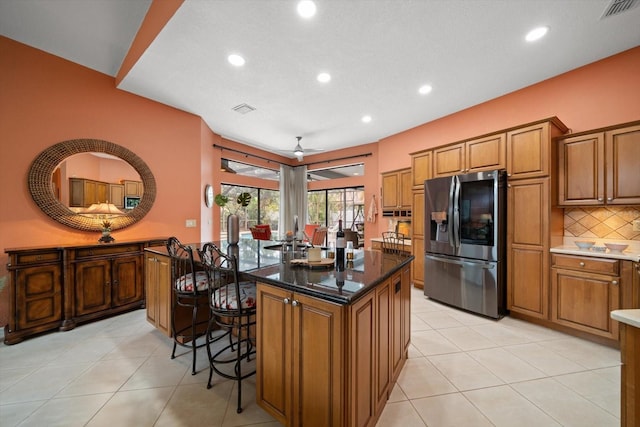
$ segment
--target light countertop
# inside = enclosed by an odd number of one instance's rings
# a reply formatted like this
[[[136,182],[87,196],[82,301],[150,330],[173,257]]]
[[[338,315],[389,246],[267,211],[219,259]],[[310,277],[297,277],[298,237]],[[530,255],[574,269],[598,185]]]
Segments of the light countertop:
[[[640,309],[627,309],[623,310],[615,310],[611,312],[611,318],[618,321],[635,327],[640,329]]]
[[[588,256],[602,258],[628,260],[636,262],[640,262],[640,241],[636,240],[621,240],[593,238],[564,237],[562,244],[551,248],[549,252],[584,256]],[[608,249],[602,252],[591,249],[580,249],[573,242],[582,240],[595,241],[595,246],[604,247],[604,242],[617,243],[622,243],[630,245],[622,252],[613,252]]]

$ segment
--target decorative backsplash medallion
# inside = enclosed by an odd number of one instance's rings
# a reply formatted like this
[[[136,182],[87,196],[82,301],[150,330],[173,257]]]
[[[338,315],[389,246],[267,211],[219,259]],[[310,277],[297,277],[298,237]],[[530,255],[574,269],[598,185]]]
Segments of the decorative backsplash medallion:
[[[640,231],[633,231],[632,220],[640,220],[640,206],[634,206],[630,207],[623,207],[565,208],[564,213],[564,236],[632,240],[640,240]]]

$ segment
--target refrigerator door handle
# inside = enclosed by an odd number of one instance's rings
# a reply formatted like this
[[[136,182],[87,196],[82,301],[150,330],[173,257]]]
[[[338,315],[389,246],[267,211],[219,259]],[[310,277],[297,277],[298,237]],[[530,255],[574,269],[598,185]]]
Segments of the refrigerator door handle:
[[[459,259],[429,255],[425,255],[425,259],[452,264],[458,265],[469,266],[480,267],[484,269],[494,269],[495,265],[491,263],[481,262],[466,261]]]
[[[447,229],[448,239],[449,243],[452,248],[456,249],[454,231],[455,222],[453,217],[454,213],[454,205],[455,189],[456,177],[452,175],[449,191],[449,201],[447,209]]]
[[[456,176],[454,176],[453,183],[454,187],[453,206],[453,226],[454,244],[456,249],[460,247],[461,243],[460,234],[460,205],[459,201],[460,193],[460,186],[461,186],[459,178]]]

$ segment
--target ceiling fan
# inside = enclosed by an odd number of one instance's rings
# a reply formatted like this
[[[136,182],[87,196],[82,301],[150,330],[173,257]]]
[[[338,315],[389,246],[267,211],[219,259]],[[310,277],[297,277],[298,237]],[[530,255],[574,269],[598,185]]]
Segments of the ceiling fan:
[[[301,136],[297,136],[297,144],[293,151],[293,153],[298,160],[298,161],[302,161],[305,152],[309,153],[310,152],[320,152],[325,150],[319,149],[308,149],[304,150],[301,145],[300,142],[302,138]]]

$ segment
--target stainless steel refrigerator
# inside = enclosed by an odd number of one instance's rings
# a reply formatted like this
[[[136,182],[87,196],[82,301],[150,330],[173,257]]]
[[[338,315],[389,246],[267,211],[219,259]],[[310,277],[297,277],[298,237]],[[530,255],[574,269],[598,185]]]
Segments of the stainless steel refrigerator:
[[[506,262],[506,173],[503,169],[448,177],[436,178],[425,181],[425,217],[424,294],[432,299],[473,312],[494,318],[502,317],[506,310],[505,274]]]

